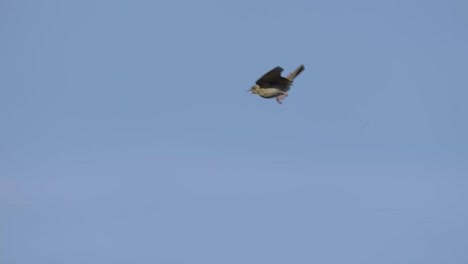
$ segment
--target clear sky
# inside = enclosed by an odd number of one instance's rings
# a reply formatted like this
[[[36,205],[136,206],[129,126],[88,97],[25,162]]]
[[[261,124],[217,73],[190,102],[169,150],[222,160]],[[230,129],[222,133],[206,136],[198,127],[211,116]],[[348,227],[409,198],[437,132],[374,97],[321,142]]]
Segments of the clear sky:
[[[467,0],[423,1],[401,0],[389,1],[353,0],[227,1],[205,0],[193,1],[122,1],[88,0],[72,1],[2,0],[0,9],[0,264],[158,263],[229,264],[248,263],[385,264],[405,263],[412,264],[468,264],[468,4]],[[262,74],[279,65],[285,69],[284,76],[301,64],[307,68],[296,80],[283,105],[246,92]]]

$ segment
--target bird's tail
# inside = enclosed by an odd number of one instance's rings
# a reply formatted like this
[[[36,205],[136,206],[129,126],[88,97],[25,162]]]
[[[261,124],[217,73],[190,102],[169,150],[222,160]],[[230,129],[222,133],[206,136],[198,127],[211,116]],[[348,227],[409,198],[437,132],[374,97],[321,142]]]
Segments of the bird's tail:
[[[288,80],[293,81],[295,77],[296,77],[305,69],[304,65],[300,65],[296,70],[290,73],[287,77]]]

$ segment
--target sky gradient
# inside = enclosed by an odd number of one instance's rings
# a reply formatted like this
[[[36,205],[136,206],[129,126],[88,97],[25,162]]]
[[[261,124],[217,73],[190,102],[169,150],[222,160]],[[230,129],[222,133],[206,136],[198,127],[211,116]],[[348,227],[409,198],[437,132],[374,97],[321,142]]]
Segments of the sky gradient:
[[[468,263],[468,2],[460,0],[436,1],[397,0],[393,1],[347,0],[319,1],[207,1],[89,1],[0,1],[0,264],[158,263],[229,264],[245,263],[396,264]],[[301,64],[306,65],[282,105],[246,92],[262,74],[279,65],[288,73]]]

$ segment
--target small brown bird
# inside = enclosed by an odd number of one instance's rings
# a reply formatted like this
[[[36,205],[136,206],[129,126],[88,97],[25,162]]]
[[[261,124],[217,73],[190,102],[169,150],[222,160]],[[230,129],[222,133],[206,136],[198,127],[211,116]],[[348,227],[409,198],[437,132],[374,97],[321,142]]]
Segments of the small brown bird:
[[[276,101],[280,104],[283,102],[281,100],[288,96],[287,92],[290,88],[293,82],[294,78],[298,76],[304,69],[304,65],[300,65],[296,70],[291,73],[285,78],[280,75],[284,69],[278,66],[266,73],[261,78],[256,81],[256,85],[253,86],[250,90],[252,94],[256,94],[264,98],[272,98],[276,97]]]

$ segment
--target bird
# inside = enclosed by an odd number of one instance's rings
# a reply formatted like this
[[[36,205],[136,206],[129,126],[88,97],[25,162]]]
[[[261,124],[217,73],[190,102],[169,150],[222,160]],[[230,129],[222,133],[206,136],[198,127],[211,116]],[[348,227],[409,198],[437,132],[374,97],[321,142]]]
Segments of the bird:
[[[294,80],[305,68],[302,63],[297,69],[292,72],[285,78],[280,75],[284,69],[279,66],[274,68],[265,74],[259,79],[257,80],[255,85],[249,90],[252,94],[256,94],[264,98],[276,98],[277,103],[282,104],[281,100],[288,96],[287,92],[290,88]]]

